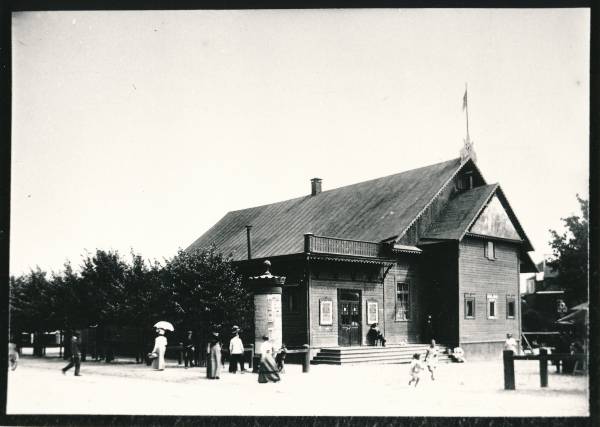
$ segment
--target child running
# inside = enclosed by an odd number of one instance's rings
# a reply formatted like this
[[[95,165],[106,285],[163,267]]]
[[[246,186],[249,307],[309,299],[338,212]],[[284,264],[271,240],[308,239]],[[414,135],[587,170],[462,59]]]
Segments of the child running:
[[[410,386],[414,381],[415,387],[418,385],[420,378],[420,372],[424,369],[422,364],[420,360],[420,354],[414,353],[412,358],[410,366],[410,370],[409,370],[411,378],[408,384]]]
[[[432,338],[430,346],[426,351],[425,362],[427,367],[431,374],[431,380],[435,380],[435,371],[437,367],[438,357],[438,351],[436,346],[436,342]]]

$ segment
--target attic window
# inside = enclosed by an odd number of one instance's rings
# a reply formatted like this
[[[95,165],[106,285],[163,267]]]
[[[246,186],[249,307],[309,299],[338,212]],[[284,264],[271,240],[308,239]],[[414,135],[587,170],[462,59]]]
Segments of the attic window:
[[[465,173],[460,176],[458,184],[460,190],[469,190],[473,188],[473,172],[471,171],[466,171]]]

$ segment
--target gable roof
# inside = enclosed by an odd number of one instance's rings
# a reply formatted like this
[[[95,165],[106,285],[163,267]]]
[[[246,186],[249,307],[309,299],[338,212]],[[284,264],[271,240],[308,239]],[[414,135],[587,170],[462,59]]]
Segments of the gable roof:
[[[451,198],[446,205],[443,212],[437,220],[433,222],[423,235],[422,238],[427,239],[461,240],[473,224],[481,214],[494,195],[498,196],[501,203],[505,208],[507,214],[524,243],[524,250],[529,251],[534,250],[504,195],[498,183],[476,187],[470,190],[459,193]]]
[[[440,217],[434,222],[430,226],[421,238],[461,240],[466,231],[495,191],[499,184],[493,184],[476,187],[467,191],[462,192],[450,199]]]
[[[451,160],[376,179],[321,192],[313,197],[309,195],[276,203],[230,212],[204,234],[189,246],[187,250],[207,247],[214,243],[220,251],[227,254],[232,253],[234,261],[245,259],[247,254],[246,225],[251,225],[252,254],[255,259],[303,252],[304,233],[312,233],[316,235],[378,242],[400,234],[414,221],[448,181],[464,166],[459,157]]]

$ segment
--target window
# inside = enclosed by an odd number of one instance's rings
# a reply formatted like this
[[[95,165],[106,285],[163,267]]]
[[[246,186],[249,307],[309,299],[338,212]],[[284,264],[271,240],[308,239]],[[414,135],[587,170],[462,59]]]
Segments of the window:
[[[491,260],[492,260],[496,259],[495,252],[495,247],[494,242],[491,241],[487,241],[485,246],[484,247],[485,257]]]
[[[473,175],[472,171],[467,171],[459,178],[458,182],[459,190],[469,190],[473,188]]]
[[[488,319],[494,319],[498,316],[496,316],[497,306],[496,301],[497,303],[497,295],[493,294],[487,294],[487,305],[488,309],[487,316],[488,314]]]
[[[516,308],[516,299],[514,295],[507,295],[507,308],[506,315],[508,319],[513,319],[515,318]]]
[[[403,321],[410,320],[410,287],[408,283],[397,283],[396,302],[396,321]]]
[[[475,317],[475,298],[474,294],[465,294],[464,299],[464,315],[466,319],[474,319]]]

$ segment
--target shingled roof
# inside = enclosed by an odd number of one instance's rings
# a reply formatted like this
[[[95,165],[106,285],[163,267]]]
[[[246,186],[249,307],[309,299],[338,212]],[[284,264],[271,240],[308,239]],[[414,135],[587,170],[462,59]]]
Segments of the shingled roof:
[[[252,225],[252,239],[253,257],[260,258],[299,253],[303,251],[303,235],[310,232],[316,235],[368,241],[381,241],[397,235],[407,228],[443,187],[461,168],[460,157],[451,160],[376,179],[322,192],[314,196],[306,196],[267,205],[229,212],[215,225],[188,247],[188,249],[203,248],[215,244],[217,249],[227,254],[232,253],[234,261],[245,259],[247,253],[245,225]]]

